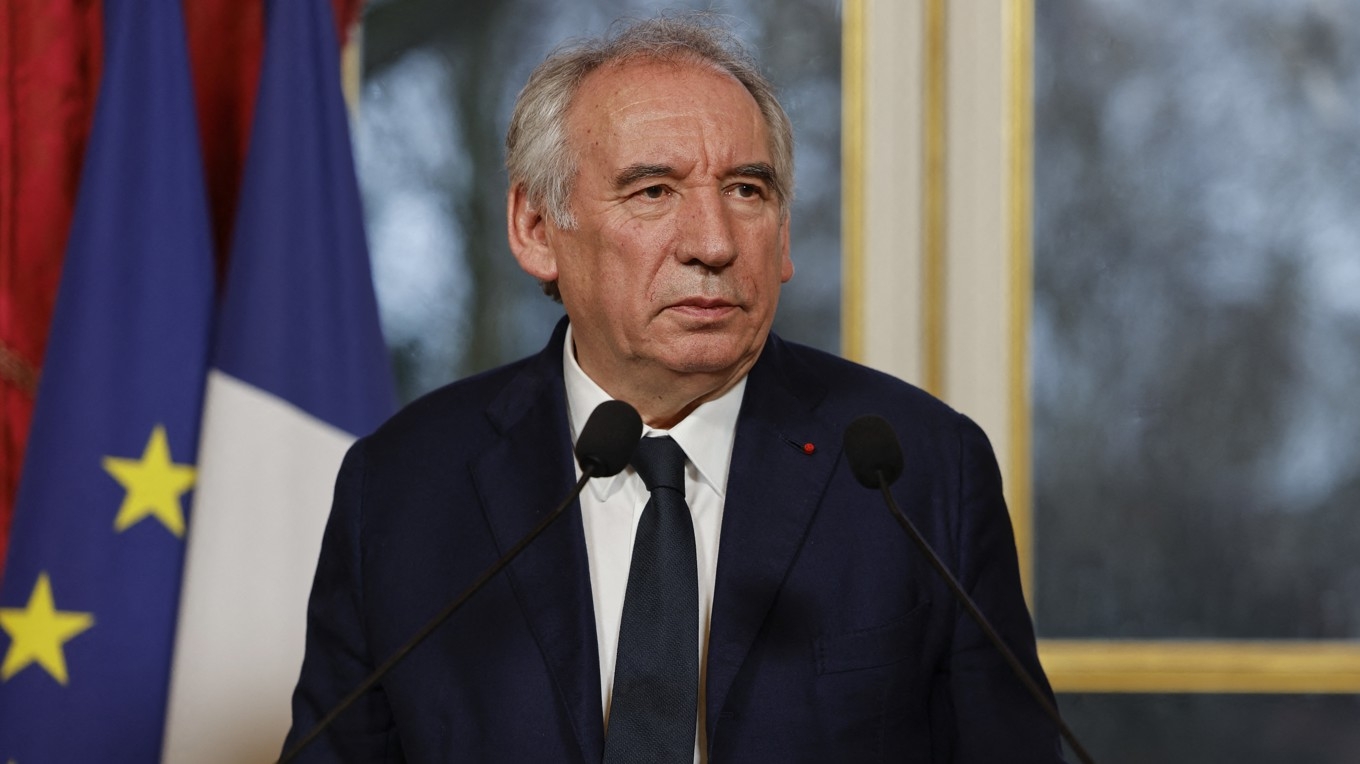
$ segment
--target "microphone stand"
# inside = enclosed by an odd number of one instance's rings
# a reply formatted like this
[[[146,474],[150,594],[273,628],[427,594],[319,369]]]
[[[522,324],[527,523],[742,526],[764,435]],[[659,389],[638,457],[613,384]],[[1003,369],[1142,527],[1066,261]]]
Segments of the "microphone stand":
[[[289,750],[278,760],[278,764],[286,764],[294,760],[300,752],[334,722],[336,718],[382,679],[391,669],[457,611],[474,594],[513,560],[561,515],[579,495],[587,482],[595,474],[598,464],[592,460],[583,460],[581,476],[565,499],[524,537],[468,586],[456,599],[451,602],[378,667],[358,686],[319,721]]]
[[[889,479],[880,468],[877,473],[880,490],[892,515],[924,555],[929,563],[948,585],[954,595],[1002,656],[1014,674],[1022,683],[1047,715],[1058,726],[1060,733],[1083,764],[1094,764],[1093,759],[1062,719],[1059,712],[1017,657],[1006,644],[906,515],[899,508],[889,489]]]

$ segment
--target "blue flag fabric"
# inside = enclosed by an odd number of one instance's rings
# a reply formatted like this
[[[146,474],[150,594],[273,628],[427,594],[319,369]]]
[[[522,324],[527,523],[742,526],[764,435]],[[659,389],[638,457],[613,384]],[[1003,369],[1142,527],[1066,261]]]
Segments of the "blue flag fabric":
[[[159,755],[188,511],[196,477],[195,456],[211,329],[214,279],[208,215],[180,0],[105,0],[105,65],[17,503],[0,605],[0,762],[154,762]]]
[[[317,418],[354,435],[367,434],[391,412],[397,399],[378,318],[344,100],[338,74],[339,52],[331,6],[327,0],[275,0],[268,5],[266,46],[250,147],[235,228],[214,367],[292,403]]]

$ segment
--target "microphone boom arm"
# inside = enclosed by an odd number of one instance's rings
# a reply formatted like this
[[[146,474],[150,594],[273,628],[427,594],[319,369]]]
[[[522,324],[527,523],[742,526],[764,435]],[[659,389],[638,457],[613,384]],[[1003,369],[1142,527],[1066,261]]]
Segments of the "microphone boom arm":
[[[591,460],[582,460],[582,474],[567,497],[524,537],[476,579],[459,595],[370,674],[368,678],[343,699],[319,721],[289,750],[278,760],[278,764],[286,764],[294,760],[300,752],[333,723],[335,719],[381,680],[400,661],[462,607],[465,602],[512,561],[545,530],[556,521],[577,498],[588,480],[595,475],[597,464]]]
[[[956,598],[981,629],[1049,718],[1056,723],[1063,737],[1083,764],[1095,764],[1091,757],[1062,719],[1060,714],[1018,658],[1011,650],[905,514],[901,511],[891,493],[888,476],[879,468],[877,473],[880,490],[892,515],[952,591]]]

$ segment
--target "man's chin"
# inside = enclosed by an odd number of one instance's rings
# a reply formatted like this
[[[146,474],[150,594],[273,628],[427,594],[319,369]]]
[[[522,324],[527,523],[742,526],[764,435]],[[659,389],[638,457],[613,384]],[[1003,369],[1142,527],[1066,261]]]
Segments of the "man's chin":
[[[760,345],[754,347],[748,342],[738,342],[709,337],[691,338],[669,352],[661,359],[664,366],[678,374],[737,378],[746,372],[759,354]]]

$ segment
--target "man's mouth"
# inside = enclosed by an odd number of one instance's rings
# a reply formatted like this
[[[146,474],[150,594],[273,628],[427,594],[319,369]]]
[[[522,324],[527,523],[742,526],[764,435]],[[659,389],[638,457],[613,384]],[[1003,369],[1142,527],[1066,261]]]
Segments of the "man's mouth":
[[[689,317],[704,320],[710,320],[723,317],[735,310],[737,306],[731,302],[720,298],[693,297],[680,300],[671,304],[668,309]]]

